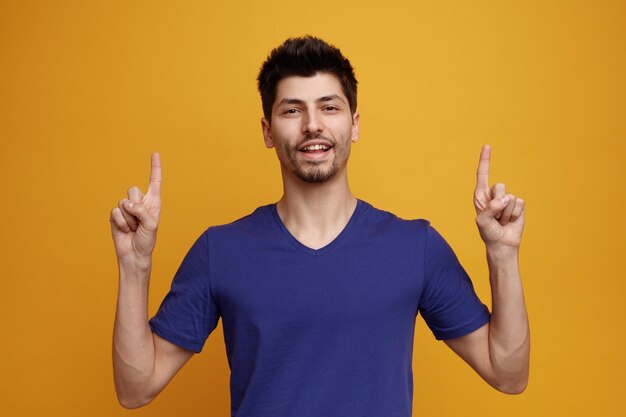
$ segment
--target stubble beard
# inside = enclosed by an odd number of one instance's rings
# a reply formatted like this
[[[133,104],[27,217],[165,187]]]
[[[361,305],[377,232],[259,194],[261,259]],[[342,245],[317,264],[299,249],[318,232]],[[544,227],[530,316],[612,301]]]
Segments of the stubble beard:
[[[304,182],[309,183],[319,183],[327,181],[334,177],[339,170],[339,165],[338,160],[340,156],[338,152],[343,152],[338,147],[336,141],[320,136],[316,136],[315,139],[323,139],[331,142],[333,146],[332,150],[335,154],[330,167],[325,169],[319,165],[327,164],[327,161],[308,161],[302,162],[298,157],[300,145],[291,147],[286,144],[283,145],[283,152],[289,161],[295,175]],[[302,143],[314,138],[308,136]]]

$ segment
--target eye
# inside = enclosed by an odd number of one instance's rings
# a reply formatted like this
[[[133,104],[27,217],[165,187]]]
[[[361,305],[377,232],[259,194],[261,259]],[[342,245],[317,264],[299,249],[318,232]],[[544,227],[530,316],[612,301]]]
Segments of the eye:
[[[339,108],[333,105],[328,105],[323,108],[324,111],[331,112],[338,111],[339,109]]]
[[[283,114],[289,115],[293,115],[297,113],[298,111],[297,109],[293,108],[289,108],[284,111]]]

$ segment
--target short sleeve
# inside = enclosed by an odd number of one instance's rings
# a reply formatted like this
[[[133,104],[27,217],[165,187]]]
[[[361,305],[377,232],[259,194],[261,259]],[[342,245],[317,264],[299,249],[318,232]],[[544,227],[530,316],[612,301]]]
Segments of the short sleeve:
[[[211,290],[209,260],[208,235],[206,231],[194,244],[185,257],[174,278],[169,292],[164,299],[156,314],[149,322],[152,331],[169,341],[177,345],[197,353],[201,351],[207,338],[217,325],[219,318],[219,313]]]
[[[424,284],[420,301],[419,310],[437,340],[451,339],[463,336],[481,327],[489,321],[490,315],[488,308],[482,303],[476,294],[469,276],[463,268],[451,248],[439,233],[433,227],[428,226],[425,249],[424,272]]]

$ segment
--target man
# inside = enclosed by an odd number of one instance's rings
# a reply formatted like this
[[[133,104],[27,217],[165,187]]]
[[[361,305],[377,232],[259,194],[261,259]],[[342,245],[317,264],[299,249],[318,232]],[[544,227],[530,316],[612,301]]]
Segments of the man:
[[[324,416],[393,417],[411,415],[413,390],[411,362],[415,319],[419,311],[435,335],[454,350],[491,385],[507,394],[523,392],[528,380],[529,333],[517,258],[524,222],[524,201],[505,191],[504,184],[488,185],[490,147],[485,145],[480,156],[474,200],[478,229],[486,246],[493,300],[492,315],[476,296],[470,280],[444,239],[424,220],[406,221],[353,197],[347,180],[347,163],[351,145],[359,139],[359,114],[356,110],[356,81],[350,62],[334,47],[314,37],[290,39],[270,54],[258,77],[263,106],[262,130],[266,146],[275,149],[280,162],[284,191],[280,200],[230,224],[209,228],[193,245],[174,278],[171,289],[154,318],[147,320],[148,284],[160,209],[161,164],[158,154],[153,154],[150,184],[145,196],[135,186],[111,213],[111,226],[120,272],[118,304],[114,333],[113,358],[116,388],[120,403],[129,409],[149,403],[205,341],[221,317],[231,374],[232,417]]]

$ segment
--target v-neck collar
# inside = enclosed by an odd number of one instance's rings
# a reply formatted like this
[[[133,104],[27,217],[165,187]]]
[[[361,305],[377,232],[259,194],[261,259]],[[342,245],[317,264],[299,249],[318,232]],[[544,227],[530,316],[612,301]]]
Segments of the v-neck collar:
[[[349,233],[358,216],[363,209],[364,202],[357,198],[357,204],[351,216],[346,224],[339,234],[331,242],[319,249],[314,249],[305,245],[295,238],[287,228],[279,216],[276,203],[270,205],[272,214],[281,233],[289,242],[299,250],[312,256],[318,257],[332,250],[332,248],[338,245]]]

